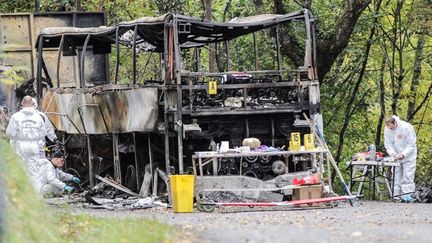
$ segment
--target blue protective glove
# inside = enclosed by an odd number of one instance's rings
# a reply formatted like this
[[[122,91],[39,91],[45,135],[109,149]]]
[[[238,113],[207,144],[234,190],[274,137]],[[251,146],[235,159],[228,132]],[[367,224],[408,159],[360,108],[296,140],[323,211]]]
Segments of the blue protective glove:
[[[73,177],[72,180],[73,182],[79,184],[81,182],[79,178],[77,177]]]
[[[69,192],[70,194],[74,189],[74,187],[66,185],[64,188],[64,190]]]
[[[402,201],[405,202],[409,203],[414,201],[414,198],[410,195],[406,195],[402,196]]]

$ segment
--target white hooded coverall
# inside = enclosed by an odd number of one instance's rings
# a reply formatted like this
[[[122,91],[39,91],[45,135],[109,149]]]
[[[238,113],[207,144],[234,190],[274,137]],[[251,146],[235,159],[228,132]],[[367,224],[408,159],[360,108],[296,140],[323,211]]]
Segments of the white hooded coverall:
[[[50,193],[57,194],[61,194],[63,191],[66,185],[63,181],[72,181],[73,175],[64,172],[59,169],[55,168],[53,164],[49,160],[45,159],[41,159],[39,162],[40,168],[40,172],[39,177],[41,185],[40,192],[42,195],[46,195]]]
[[[39,167],[39,143],[46,135],[46,128],[43,119],[33,107],[24,107],[24,108],[12,115],[5,133],[8,135],[11,144],[15,151],[24,162],[24,164],[35,188],[39,187],[38,183]]]
[[[58,139],[56,135],[52,124],[51,123],[51,122],[45,113],[38,110],[38,104],[36,99],[34,98],[32,99],[34,106],[34,107],[42,118],[44,122],[46,131],[46,136],[51,142],[55,142]],[[46,158],[45,153],[45,149],[46,143],[45,138],[41,140],[39,144],[40,154],[41,158]]]
[[[406,193],[410,193],[415,191],[415,186],[414,179],[416,167],[417,148],[416,145],[416,135],[413,126],[407,122],[400,120],[397,116],[393,116],[397,124],[397,128],[395,130],[391,130],[386,127],[384,131],[384,144],[388,154],[394,156],[401,154],[405,156],[400,162],[400,167],[395,167],[394,195],[398,195]]]

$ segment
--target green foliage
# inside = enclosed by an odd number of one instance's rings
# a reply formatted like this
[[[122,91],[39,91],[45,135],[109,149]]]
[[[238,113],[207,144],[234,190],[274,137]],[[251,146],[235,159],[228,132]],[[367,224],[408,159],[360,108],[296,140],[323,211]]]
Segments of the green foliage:
[[[415,116],[410,122],[414,125],[417,132],[419,149],[417,175],[418,181],[428,181],[432,172],[431,152],[432,146],[429,140],[429,132],[432,128],[431,98],[428,93],[432,78],[432,36],[432,0],[403,0],[395,1],[383,0],[379,12],[375,13],[374,6],[380,0],[373,0],[359,18],[348,45],[339,55],[331,70],[326,76],[321,88],[321,102],[324,119],[326,137],[332,150],[336,151],[339,145],[339,137],[342,126],[347,125],[340,161],[348,160],[354,153],[364,150],[366,146],[374,141],[378,132],[379,141],[378,148],[383,149],[382,127],[378,130],[380,113],[383,105],[387,116],[393,113],[392,104],[401,119],[406,119],[407,110],[410,104],[414,104],[415,108],[422,104]],[[204,14],[203,1],[187,0],[168,1],[164,0],[119,0],[113,1],[90,0],[81,2],[85,11],[107,10],[108,25],[145,16],[155,16],[170,11],[203,18]],[[339,33],[341,24],[340,17],[348,0],[313,0],[311,10],[315,17],[316,29],[318,41]],[[212,5],[213,19],[217,21],[227,21],[233,18],[254,15],[258,13],[275,13],[275,0],[262,0],[262,6],[254,5],[261,1],[237,0],[213,0]],[[230,42],[229,50],[231,70],[254,70],[253,37],[249,35]],[[257,36],[259,63],[260,69],[274,69],[277,64],[272,32]],[[159,73],[160,55],[154,54],[150,59],[148,53],[138,54],[138,83],[151,79],[160,79]],[[128,50],[122,50],[120,58],[120,83],[129,83],[132,79],[132,53]],[[10,0],[0,2],[0,11],[7,12],[28,11],[33,9],[34,1]],[[360,72],[368,43],[371,43],[365,71],[358,91],[354,94],[354,85],[360,77]],[[189,50],[182,53],[186,69],[194,70],[194,52]],[[281,1],[286,12],[296,11],[302,8],[299,4],[306,1]],[[204,49],[201,53],[201,70],[208,70],[209,51]],[[424,37],[423,58],[416,60],[417,42]],[[418,80],[418,85],[411,88],[414,77],[414,69],[417,60],[421,68]],[[345,117],[347,101],[356,94],[351,110],[346,121]],[[221,56],[219,67],[226,71],[226,56]],[[282,29],[282,35],[288,32],[300,30],[300,25],[292,28]],[[288,57],[282,57],[284,67],[292,65]],[[115,67],[115,50],[110,57],[110,66]],[[68,0],[45,0],[44,2],[61,3]],[[384,104],[380,101],[381,91],[384,91]],[[369,40],[372,27],[375,27],[374,36]],[[217,48],[219,53],[224,53],[221,43]],[[384,90],[380,86],[380,80],[384,80]]]
[[[14,67],[8,66],[1,66],[0,64],[0,83],[8,85],[11,85],[19,83],[24,80],[20,75],[21,70],[22,71],[27,70],[27,68],[26,67],[18,66],[12,66]],[[2,49],[0,49],[0,60],[3,59],[7,59],[8,55],[1,53]]]
[[[30,12],[34,10],[34,5],[35,1],[29,0],[3,0],[5,1],[0,1],[0,13],[4,13],[21,12]]]
[[[6,225],[4,238],[0,240],[2,242],[9,242],[13,243],[24,242],[113,242],[162,242],[169,239],[174,231],[171,227],[151,220],[135,219],[122,219],[105,217],[101,218],[84,215],[74,215],[69,212],[67,207],[62,209],[62,213],[56,213],[51,209],[47,207],[35,192],[28,179],[21,162],[5,141],[0,138],[0,162],[2,166],[0,173],[1,178],[4,182],[4,195],[0,195],[5,200],[6,212],[5,226]]]
[[[158,9],[160,14],[163,14],[169,12],[175,13],[179,13],[179,14],[183,13],[183,6],[185,5],[186,1],[187,0],[154,0],[153,2],[155,3]]]
[[[29,183],[28,176],[24,173],[24,169],[22,163],[4,140],[0,139],[0,162],[3,166],[3,170],[0,172],[6,189],[4,197],[6,209],[6,224],[4,242],[62,242],[57,230],[54,217],[38,197],[33,188]]]
[[[159,15],[157,7],[153,0],[133,0],[135,1],[127,0],[108,1],[94,0],[89,0],[87,1],[82,1],[82,8],[86,11],[107,11],[107,21],[109,25],[124,21],[128,21],[146,16],[155,16]]]
[[[432,46],[425,44],[423,52],[425,57],[421,61],[421,71],[418,87],[411,91],[411,84],[413,80],[413,71],[416,56],[417,42],[420,34],[429,33],[424,36],[424,43],[431,43],[431,36],[432,30],[429,24],[430,18],[430,8],[423,8],[427,1],[403,1],[400,17],[394,15],[398,1],[384,1],[379,12],[375,35],[372,40],[368,40],[375,16],[372,7],[364,12],[357,24],[348,47],[344,51],[327,76],[321,88],[322,107],[325,123],[325,132],[332,148],[338,148],[340,130],[344,122],[344,114],[347,102],[353,94],[352,89],[359,76],[360,65],[365,54],[365,47],[368,41],[372,42],[370,53],[367,62],[366,70],[354,103],[355,107],[352,112],[345,138],[341,161],[346,161],[357,152],[365,150],[366,145],[373,143],[375,139],[381,108],[380,95],[383,90],[385,94],[385,116],[392,115],[391,105],[396,101],[396,112],[402,119],[406,120],[406,113],[409,101],[415,100],[416,108],[427,94],[432,78],[430,56]],[[432,146],[428,138],[432,123],[431,106],[430,102],[426,102],[411,122],[417,131],[417,139],[418,151],[416,179],[418,183],[430,181],[432,172],[431,150]],[[380,143],[377,147],[383,150],[383,133],[384,125],[380,131]],[[380,78],[384,80],[385,90],[381,89],[379,85]],[[384,68],[381,70],[383,57],[385,61]],[[400,86],[400,96],[395,96],[398,92]]]
[[[344,0],[338,0],[336,1],[313,1],[313,9],[311,10],[316,20],[317,32],[317,36],[320,38],[326,38],[331,36],[334,30],[338,28],[339,24],[337,20],[342,13],[342,8]]]
[[[139,219],[137,218],[125,218],[121,219],[113,218],[102,218],[94,217],[82,214],[78,215],[73,215],[70,213],[61,213],[57,215],[60,228],[60,233],[61,237],[69,242],[142,242],[162,242],[166,241],[174,230],[174,229],[155,221]]]
[[[76,9],[75,2],[75,0],[42,0],[40,1],[41,11],[45,12],[49,12],[68,11],[72,11]]]

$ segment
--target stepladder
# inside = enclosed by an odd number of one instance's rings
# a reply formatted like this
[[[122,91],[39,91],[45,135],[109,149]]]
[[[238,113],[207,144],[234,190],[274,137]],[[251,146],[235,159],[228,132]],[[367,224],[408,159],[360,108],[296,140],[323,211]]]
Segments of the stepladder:
[[[378,199],[375,197],[379,195],[379,200],[383,200],[386,196],[390,198],[393,196],[394,180],[394,169],[396,166],[400,166],[398,162],[378,161],[348,161],[347,164],[351,169],[351,178],[349,184],[349,188],[352,190],[353,194],[358,196],[363,193],[366,185],[368,189],[368,198],[374,200]]]

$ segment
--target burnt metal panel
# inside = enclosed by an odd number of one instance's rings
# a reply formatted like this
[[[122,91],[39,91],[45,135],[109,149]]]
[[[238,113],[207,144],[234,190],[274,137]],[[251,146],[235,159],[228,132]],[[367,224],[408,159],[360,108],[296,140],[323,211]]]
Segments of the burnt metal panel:
[[[19,67],[23,68],[19,75],[26,80],[36,77],[36,66],[37,62],[36,53],[36,40],[41,29],[48,27],[66,27],[70,26],[83,27],[91,27],[105,25],[105,12],[59,12],[57,13],[0,13],[0,52],[4,52],[0,60],[0,65]],[[62,57],[60,73],[62,87],[75,87],[79,83],[78,66],[78,60],[76,56],[73,57]],[[97,83],[109,81],[109,74],[107,70],[108,62],[106,55],[102,55],[95,60],[90,60],[86,63],[88,72],[87,81]],[[7,106],[13,113],[17,107],[13,91],[17,85],[10,85],[0,84],[0,96],[3,96],[5,100],[2,105]],[[51,78],[56,79],[56,78],[57,48],[53,48],[44,52],[44,58]],[[56,83],[55,79],[52,83]]]
[[[176,43],[180,44],[180,48],[189,48],[197,46],[202,46],[206,44],[227,41],[256,31],[292,21],[304,20],[304,11],[299,11],[284,15],[260,15],[252,17],[241,18],[237,18],[229,22],[213,22],[192,17],[173,14],[167,14],[154,18],[150,17],[146,17],[127,22],[122,22],[116,25],[118,28],[120,36],[133,29],[137,26],[138,43],[146,42],[154,47],[153,51],[162,52],[164,47],[164,28],[166,20],[172,20],[176,23],[174,27],[180,29],[175,36],[177,39]],[[96,29],[98,28],[87,29],[65,28],[51,28],[45,29],[39,34],[49,41],[44,42],[44,47],[56,46],[60,35],[69,35],[69,38],[74,38],[78,46],[82,46],[84,41],[83,37],[90,33],[95,36],[99,36],[101,39],[114,39],[116,27]]]
[[[49,91],[44,97],[42,103],[42,110],[46,112],[56,129],[62,131],[73,134],[81,133],[94,134],[120,133],[137,132],[148,132],[155,131],[157,126],[158,110],[158,93],[157,88],[147,88],[143,88],[124,90],[114,89],[101,92],[92,91],[84,93],[80,90],[72,90],[70,93],[63,89],[57,90],[62,92]]]

